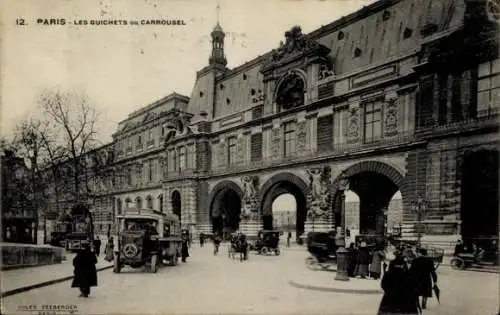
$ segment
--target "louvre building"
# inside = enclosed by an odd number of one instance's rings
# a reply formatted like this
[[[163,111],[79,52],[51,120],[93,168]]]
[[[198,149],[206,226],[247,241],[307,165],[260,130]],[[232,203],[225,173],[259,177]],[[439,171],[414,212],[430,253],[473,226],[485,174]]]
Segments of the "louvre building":
[[[101,149],[111,156],[108,160],[108,176],[94,183],[94,210],[96,227],[102,231],[114,226],[114,217],[128,208],[152,209],[179,214],[183,225],[197,233],[238,229],[251,235],[261,228],[273,229],[272,201],[284,193],[293,195],[297,203],[296,226],[298,235],[314,230],[327,230],[340,226],[343,191],[348,189],[360,196],[358,231],[381,233],[385,232],[388,205],[395,193],[401,193],[402,205],[400,216],[403,237],[414,237],[417,220],[424,232],[423,242],[452,242],[458,238],[490,237],[498,239],[498,109],[500,105],[500,62],[498,58],[498,18],[484,0],[381,0],[306,34],[297,26],[285,31],[282,42],[269,52],[232,69],[225,67],[232,53],[224,49],[225,32],[218,23],[211,32],[211,52],[205,68],[198,70],[190,97],[173,93],[132,113],[118,125],[112,142]]]

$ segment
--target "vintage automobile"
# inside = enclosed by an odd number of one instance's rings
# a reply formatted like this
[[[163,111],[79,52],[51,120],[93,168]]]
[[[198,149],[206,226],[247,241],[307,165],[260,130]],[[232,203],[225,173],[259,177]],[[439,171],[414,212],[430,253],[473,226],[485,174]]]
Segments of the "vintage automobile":
[[[124,214],[117,216],[119,235],[114,239],[118,240],[115,244],[114,266],[113,271],[118,274],[125,265],[135,268],[146,267],[147,271],[155,273],[160,265],[167,263],[171,265],[177,265],[180,256],[182,238],[181,237],[180,221],[177,215],[165,213],[149,209],[145,210],[141,209],[128,208]]]

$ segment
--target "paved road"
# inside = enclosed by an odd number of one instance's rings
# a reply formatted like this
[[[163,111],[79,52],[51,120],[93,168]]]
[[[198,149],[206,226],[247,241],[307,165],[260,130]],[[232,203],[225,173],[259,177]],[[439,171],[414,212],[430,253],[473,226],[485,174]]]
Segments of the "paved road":
[[[237,260],[229,260],[225,247],[219,256],[212,256],[210,245],[201,249],[194,245],[188,263],[175,267],[166,267],[159,270],[157,274],[151,274],[127,268],[120,274],[114,274],[109,270],[98,273],[99,287],[93,289],[89,299],[79,298],[77,290],[69,288],[71,282],[65,282],[4,298],[2,314],[30,314],[26,312],[16,311],[20,306],[50,304],[71,304],[77,306],[79,314],[101,314],[108,313],[119,314],[295,314],[375,314],[382,295],[351,295],[294,288],[288,284],[290,280],[307,282],[308,273],[304,264],[305,252],[296,250],[284,250],[280,257],[251,255],[249,261],[241,263]],[[440,283],[443,293],[441,306],[432,300],[425,314],[479,314],[492,315],[498,313],[498,275],[485,273],[458,272],[448,268],[439,268]],[[318,271],[314,272],[316,278],[318,272],[333,279],[334,273]]]

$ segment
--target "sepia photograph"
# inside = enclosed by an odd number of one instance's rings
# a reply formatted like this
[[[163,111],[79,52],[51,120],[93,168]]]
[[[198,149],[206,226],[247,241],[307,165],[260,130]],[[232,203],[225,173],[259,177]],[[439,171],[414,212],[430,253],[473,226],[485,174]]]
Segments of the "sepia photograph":
[[[500,0],[3,0],[0,13],[0,96],[1,230],[0,313],[9,315],[130,314],[186,314],[479,315],[500,315],[499,197],[500,55]]]

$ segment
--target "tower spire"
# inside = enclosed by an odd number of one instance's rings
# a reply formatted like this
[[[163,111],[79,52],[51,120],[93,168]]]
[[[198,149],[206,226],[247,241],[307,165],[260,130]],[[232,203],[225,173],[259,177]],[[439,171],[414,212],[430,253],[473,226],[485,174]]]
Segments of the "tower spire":
[[[211,33],[212,41],[212,51],[211,55],[209,59],[209,65],[216,65],[224,67],[228,64],[224,54],[224,40],[225,34],[221,27],[219,23],[220,13],[220,0],[217,0],[216,12],[217,16],[217,21],[216,25]]]

